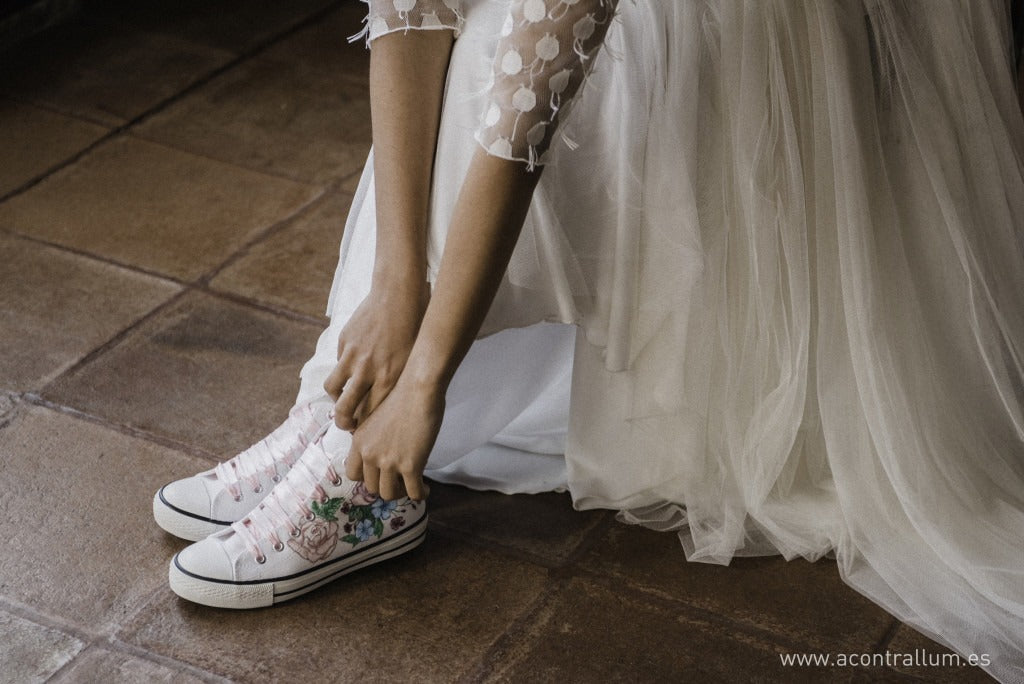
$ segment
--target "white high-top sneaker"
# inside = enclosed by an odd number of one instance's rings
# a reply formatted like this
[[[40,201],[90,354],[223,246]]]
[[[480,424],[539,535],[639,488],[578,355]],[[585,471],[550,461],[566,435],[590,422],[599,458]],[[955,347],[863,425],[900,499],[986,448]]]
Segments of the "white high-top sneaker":
[[[157,524],[167,532],[190,541],[198,541],[240,519],[261,502],[287,473],[315,436],[330,419],[331,401],[326,400],[294,406],[285,422],[259,442],[232,458],[207,471],[165,485],[154,495],[153,512]]]
[[[343,477],[347,445],[332,457],[324,450],[322,434],[315,438],[289,473],[258,506],[244,518],[181,551],[170,561],[169,587],[180,596],[193,602],[216,607],[243,609],[269,606],[301,595],[343,575],[409,551],[424,541],[427,527],[426,503],[405,498],[387,501],[369,492],[363,484]],[[339,431],[332,436],[332,442],[350,440],[349,434]]]

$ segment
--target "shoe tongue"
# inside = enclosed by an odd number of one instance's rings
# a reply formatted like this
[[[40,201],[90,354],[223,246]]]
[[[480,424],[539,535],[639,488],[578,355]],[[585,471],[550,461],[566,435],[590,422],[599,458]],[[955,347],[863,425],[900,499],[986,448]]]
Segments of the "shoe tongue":
[[[327,454],[331,456],[332,461],[337,461],[339,457],[343,461],[350,451],[352,442],[352,435],[336,426],[332,423],[323,438],[322,443]]]
[[[230,558],[235,559],[244,557],[249,554],[249,550],[242,538],[234,529],[229,528],[216,534],[221,538],[223,544],[223,548]]]

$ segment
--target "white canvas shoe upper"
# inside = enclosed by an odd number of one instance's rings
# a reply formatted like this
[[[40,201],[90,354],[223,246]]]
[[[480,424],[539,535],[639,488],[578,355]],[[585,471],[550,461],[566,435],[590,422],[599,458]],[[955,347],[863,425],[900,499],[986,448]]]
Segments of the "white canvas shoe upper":
[[[170,584],[175,593],[195,602],[222,607],[247,608],[270,605],[299,595],[353,570],[403,553],[421,543],[426,530],[426,503],[405,498],[388,502],[369,492],[362,483],[344,478],[344,453],[328,455],[318,435],[288,474],[256,508],[232,525],[182,550],[170,563]]]
[[[330,401],[319,401],[294,407],[285,422],[264,438],[241,453],[211,469],[166,485],[158,491],[154,499],[154,515],[159,525],[170,533],[194,541],[225,527],[244,516],[264,499],[278,482],[282,480],[313,438],[329,420]]]

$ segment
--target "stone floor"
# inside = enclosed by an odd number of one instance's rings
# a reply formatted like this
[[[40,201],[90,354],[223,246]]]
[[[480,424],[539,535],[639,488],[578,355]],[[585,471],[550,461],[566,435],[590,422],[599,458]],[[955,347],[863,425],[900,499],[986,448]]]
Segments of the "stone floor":
[[[787,681],[986,681],[977,669],[783,668],[778,654],[944,651],[843,585],[831,561],[738,560],[729,568],[687,563],[675,537],[621,525],[608,512],[575,512],[567,495],[507,496],[435,486],[429,540],[417,551],[275,609],[239,613],[196,607],[176,598],[166,586],[166,562],[183,544],[160,531],[150,519],[150,496],[159,485],[233,454],[279,422],[296,388],[297,370],[314,348],[334,266],[335,249],[355,181],[369,147],[367,51],[344,40],[359,30],[363,7],[352,0],[99,0],[92,0],[76,20],[0,56],[0,383],[0,649],[0,682],[294,681],[561,682]]]

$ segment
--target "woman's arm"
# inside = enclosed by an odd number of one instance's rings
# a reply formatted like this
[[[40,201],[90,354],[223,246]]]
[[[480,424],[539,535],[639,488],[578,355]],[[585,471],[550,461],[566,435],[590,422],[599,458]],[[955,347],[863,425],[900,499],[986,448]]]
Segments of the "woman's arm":
[[[440,426],[448,384],[476,336],[497,291],[524,222],[540,173],[537,169],[557,127],[558,114],[582,84],[585,73],[610,24],[618,0],[577,0],[571,4],[554,0],[513,0],[494,58],[494,80],[488,109],[477,138],[483,147],[477,149],[455,205],[434,292],[406,366],[392,392],[356,431],[346,467],[349,478],[363,480],[369,489],[391,499],[406,493],[417,500],[426,495],[422,474]]]
[[[338,341],[338,364],[325,382],[325,389],[336,402],[336,422],[342,429],[354,430],[360,418],[371,413],[397,382],[411,349],[429,297],[426,275],[426,241],[429,192],[444,86],[453,39],[451,30],[433,30],[386,34],[374,40],[371,53],[370,78],[377,232],[376,256],[371,291],[343,329]]]
[[[389,500],[405,493],[417,500],[426,496],[422,473],[442,420],[446,388],[472,343],[493,300],[521,230],[541,170],[529,172],[523,164],[490,156],[481,147],[476,153],[456,205],[434,292],[404,371],[389,396],[356,431],[346,467],[349,479],[364,480],[368,488]]]

